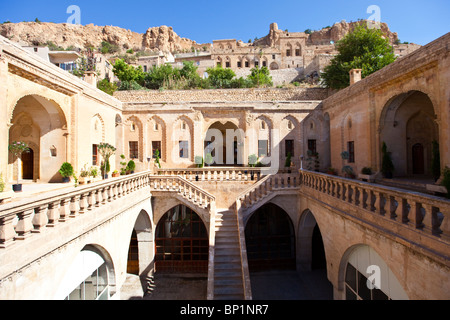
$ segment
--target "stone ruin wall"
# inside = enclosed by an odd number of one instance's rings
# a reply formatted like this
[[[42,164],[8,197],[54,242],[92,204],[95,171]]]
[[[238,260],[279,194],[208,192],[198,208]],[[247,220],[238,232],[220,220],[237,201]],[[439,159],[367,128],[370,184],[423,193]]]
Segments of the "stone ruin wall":
[[[326,99],[331,93],[330,89],[322,88],[253,88],[249,89],[218,89],[196,90],[164,90],[166,91],[152,90],[116,91],[113,96],[124,103],[172,103],[195,102],[250,102],[285,101],[306,101],[310,100],[319,101]]]

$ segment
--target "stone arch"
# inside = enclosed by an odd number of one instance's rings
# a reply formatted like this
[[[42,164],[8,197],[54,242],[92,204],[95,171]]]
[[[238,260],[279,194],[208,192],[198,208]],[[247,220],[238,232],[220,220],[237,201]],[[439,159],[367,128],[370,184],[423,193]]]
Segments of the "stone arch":
[[[176,142],[181,140],[188,141],[189,150],[187,160],[191,163],[194,159],[194,123],[192,119],[186,115],[179,115],[173,124],[174,129],[173,132],[172,141],[175,142],[173,146],[172,154],[176,155],[179,151],[179,146]],[[183,129],[183,122],[185,123],[185,127]]]
[[[350,277],[353,272],[359,272],[360,277],[363,281],[357,289],[361,289],[364,295],[369,291],[365,280],[363,276],[369,280],[376,279],[375,284],[389,299],[398,300],[409,300],[408,295],[398,280],[398,269],[390,267],[390,260],[386,261],[383,258],[374,248],[366,244],[356,244],[349,247],[344,253],[339,263],[338,280],[338,290],[343,293],[343,299],[349,299],[349,295],[354,294],[355,289],[349,288]],[[377,290],[369,292],[373,296],[383,296]],[[348,268],[349,263],[353,268]],[[379,279],[375,278],[379,275]]]
[[[154,258],[153,231],[153,225],[150,217],[146,210],[141,210],[138,215],[130,236],[130,246],[128,252],[128,256],[127,273],[131,273],[139,275],[147,275],[154,267],[154,263],[153,256]]]
[[[245,225],[245,235],[249,265],[250,271],[263,270],[268,268],[296,270],[295,235],[295,229],[291,217],[283,208],[272,202],[268,202],[257,209],[248,215]]]
[[[114,263],[108,251],[100,245],[94,244],[88,244],[74,257],[67,269],[65,276],[61,282],[55,296],[56,299],[63,299],[69,297],[76,300],[81,299],[86,299],[83,295],[82,286],[84,281],[92,275],[95,270],[97,270],[96,276],[99,278],[99,283],[105,287],[101,294],[99,296],[96,290],[97,288],[93,287],[91,294],[95,298],[109,299],[116,293],[117,287]]]
[[[13,101],[8,109],[8,119],[11,121],[13,119],[14,113],[18,103],[24,98],[31,96],[32,97],[39,97],[39,102],[44,104],[44,107],[51,108],[52,104],[56,108],[58,113],[61,117],[67,129],[68,121],[69,117],[68,112],[64,107],[69,103],[63,99],[56,97],[51,98],[43,95],[41,90],[35,90],[24,92],[19,91],[21,90],[15,90],[11,93],[15,95],[14,96],[11,101]]]
[[[162,161],[167,161],[167,126],[165,121],[160,117],[156,115],[153,115],[147,120],[152,121],[160,126],[160,137],[157,137],[161,139],[161,148],[160,157]],[[149,146],[152,148],[152,152],[148,154],[153,154],[154,151],[152,145]],[[152,129],[147,130],[151,133],[153,133]],[[151,138],[152,134],[150,134],[150,141],[154,141]]]
[[[326,268],[326,248],[321,238],[321,234],[322,230],[314,214],[310,209],[305,209],[299,217],[297,236],[297,266],[298,270],[310,271],[316,268]],[[322,246],[320,249],[320,242],[322,242]]]
[[[204,136],[204,145],[205,155],[210,152],[215,160],[215,165],[221,165],[230,166],[239,164],[243,164],[243,144],[245,139],[243,131],[239,131],[239,121],[235,119],[226,120],[210,121]],[[233,138],[233,144],[227,145],[227,138]],[[219,140],[214,142],[210,145],[211,141],[206,139],[212,139],[212,137]],[[229,130],[233,130],[233,136],[228,137]],[[219,137],[216,137],[217,131],[221,131]]]
[[[139,117],[133,115],[127,118],[125,122],[125,131],[124,135],[126,143],[125,146],[125,156],[131,159],[130,148],[130,141],[138,141],[138,157],[134,158],[143,163],[143,156],[144,152],[143,147],[144,143],[143,134],[143,124]]]
[[[156,272],[171,273],[207,273],[208,269],[209,243],[208,230],[201,217],[194,209],[184,205],[180,204],[166,211],[159,220],[156,227],[155,236],[155,244],[156,248],[155,255],[155,268]]]
[[[91,132],[90,136],[93,143],[98,144],[98,143],[106,141],[105,138],[106,138],[105,133],[105,124],[103,119],[99,113],[96,113],[91,119]]]
[[[378,143],[379,161],[378,165],[381,167],[381,145],[385,142],[389,152],[391,152],[395,176],[413,176],[417,174],[431,176],[431,172],[430,167],[432,155],[432,144],[433,140],[439,142],[439,127],[437,119],[436,107],[430,98],[426,93],[419,91],[408,91],[400,94],[388,100],[381,113],[378,126],[379,130],[379,139]],[[423,153],[418,160],[416,155],[413,154],[413,146],[418,143],[421,144],[423,149]],[[414,160],[422,162],[423,172],[414,172],[413,167]]]
[[[33,170],[33,177],[35,180],[39,179],[44,182],[54,182],[61,181],[61,177],[58,171],[63,162],[70,162],[68,153],[67,138],[68,133],[67,120],[66,116],[61,106],[57,104],[54,100],[48,99],[40,95],[26,95],[17,100],[11,113],[8,143],[15,141],[25,141],[33,145],[34,156],[39,158],[34,161],[35,166]],[[11,157],[9,161],[8,178],[10,181],[14,179],[14,171],[16,176],[19,173],[18,166],[19,161],[14,161]],[[45,163],[45,167],[40,165]]]
[[[269,66],[270,70],[278,70],[279,68],[279,66],[277,62],[271,62],[270,67]]]

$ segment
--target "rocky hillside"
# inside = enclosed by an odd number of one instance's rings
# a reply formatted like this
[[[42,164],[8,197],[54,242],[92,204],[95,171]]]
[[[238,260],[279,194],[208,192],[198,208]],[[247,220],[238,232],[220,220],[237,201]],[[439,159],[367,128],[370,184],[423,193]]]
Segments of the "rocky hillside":
[[[78,25],[62,23],[61,24],[51,23],[22,22],[20,23],[5,23],[0,26],[0,34],[5,37],[13,41],[28,45],[45,45],[50,42],[59,47],[65,48],[72,47],[83,49],[91,46],[99,48],[104,41],[116,46],[121,52],[131,48],[135,51],[141,51],[145,50],[169,52],[182,51],[186,50],[190,51],[192,47],[199,49],[205,46],[187,38],[182,38],[173,31],[172,27],[162,26],[149,28],[146,33],[142,34],[134,32],[118,27],[112,26]],[[205,45],[209,48],[209,43]]]

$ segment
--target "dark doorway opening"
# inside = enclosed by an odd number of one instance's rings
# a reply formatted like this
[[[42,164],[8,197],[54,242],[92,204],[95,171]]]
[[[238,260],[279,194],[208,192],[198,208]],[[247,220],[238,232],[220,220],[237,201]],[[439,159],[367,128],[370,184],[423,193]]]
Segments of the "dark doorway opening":
[[[249,220],[245,229],[245,234],[249,267],[250,272],[256,271],[275,270],[296,270],[295,251],[295,238],[294,229],[289,217],[285,211],[276,205],[270,203],[263,206],[256,211]]]
[[[34,153],[32,149],[30,147],[29,151],[23,152],[21,157],[22,161],[22,179],[27,180],[31,180],[35,177],[33,177],[34,163]]]
[[[139,275],[139,265],[138,246],[138,242],[137,235],[135,230],[133,230],[130,242],[129,250],[128,255],[127,269],[127,273],[138,275]]]
[[[418,143],[412,147],[412,154],[413,170],[413,174],[424,174],[425,170],[424,165],[424,149],[422,144]]]
[[[316,225],[313,230],[312,241],[312,255],[311,268],[312,270],[321,269],[326,269],[326,261],[324,247],[320,230],[317,224]]]

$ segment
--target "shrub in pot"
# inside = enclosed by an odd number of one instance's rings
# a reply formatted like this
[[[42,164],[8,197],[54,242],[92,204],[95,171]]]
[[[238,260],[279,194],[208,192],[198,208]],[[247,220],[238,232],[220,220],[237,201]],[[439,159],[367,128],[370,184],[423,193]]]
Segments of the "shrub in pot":
[[[72,177],[74,173],[74,171],[73,167],[70,163],[66,162],[64,162],[61,166],[59,170],[60,175],[61,174],[64,183],[68,183],[70,181],[70,177]]]

